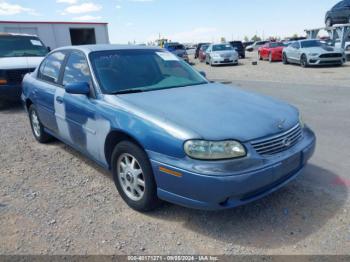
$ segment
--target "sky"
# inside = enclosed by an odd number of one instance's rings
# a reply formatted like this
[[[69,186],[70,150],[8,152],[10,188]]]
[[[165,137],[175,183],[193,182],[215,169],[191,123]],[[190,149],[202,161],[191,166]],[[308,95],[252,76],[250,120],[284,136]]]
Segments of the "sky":
[[[0,20],[19,21],[69,21],[108,22],[110,43],[126,43],[130,42],[145,43],[156,40],[160,36],[175,41],[186,43],[192,43],[204,41],[216,42],[223,36],[227,40],[243,40],[245,36],[250,38],[256,34],[261,37],[278,36],[282,37],[291,36],[295,34],[302,35],[305,29],[323,27],[325,12],[338,2],[338,0],[211,0],[29,0],[0,0]]]

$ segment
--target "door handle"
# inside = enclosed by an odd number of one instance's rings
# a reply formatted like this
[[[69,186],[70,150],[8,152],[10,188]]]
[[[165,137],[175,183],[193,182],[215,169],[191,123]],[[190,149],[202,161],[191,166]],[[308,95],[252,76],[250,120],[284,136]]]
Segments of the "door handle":
[[[62,97],[58,96],[57,95],[56,100],[59,104],[63,104],[63,102],[64,102]]]

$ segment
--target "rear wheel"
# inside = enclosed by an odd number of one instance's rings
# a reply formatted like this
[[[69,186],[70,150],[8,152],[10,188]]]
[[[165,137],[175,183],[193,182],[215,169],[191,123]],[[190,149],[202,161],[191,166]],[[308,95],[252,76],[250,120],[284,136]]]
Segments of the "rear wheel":
[[[157,196],[157,188],[150,162],[145,152],[140,147],[133,143],[128,141],[124,141],[119,143],[114,150],[112,157],[112,168],[114,181],[119,193],[125,202],[132,208],[138,211],[143,212],[151,211],[158,207],[161,203]]]
[[[46,133],[42,124],[39,119],[36,108],[34,105],[31,105],[29,109],[29,115],[31,127],[33,134],[36,140],[40,143],[46,143],[53,139],[52,138],[49,134]]]
[[[283,64],[289,64],[287,56],[284,52],[283,54],[282,59]]]
[[[301,66],[305,68],[308,67],[308,63],[307,58],[305,54],[304,53],[301,57],[300,62]]]

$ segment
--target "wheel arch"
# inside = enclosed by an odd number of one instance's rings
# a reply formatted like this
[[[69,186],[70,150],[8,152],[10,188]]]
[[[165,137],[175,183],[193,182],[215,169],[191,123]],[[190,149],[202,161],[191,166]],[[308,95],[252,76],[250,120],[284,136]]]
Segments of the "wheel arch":
[[[124,131],[118,130],[111,130],[108,134],[105,141],[104,150],[105,158],[107,162],[109,168],[111,168],[112,160],[112,156],[114,149],[120,142],[125,141],[129,141],[134,143],[140,147],[141,149],[145,151],[144,147],[136,138]]]
[[[33,103],[31,99],[29,98],[28,97],[25,101],[25,105],[27,110],[29,110],[30,107]]]

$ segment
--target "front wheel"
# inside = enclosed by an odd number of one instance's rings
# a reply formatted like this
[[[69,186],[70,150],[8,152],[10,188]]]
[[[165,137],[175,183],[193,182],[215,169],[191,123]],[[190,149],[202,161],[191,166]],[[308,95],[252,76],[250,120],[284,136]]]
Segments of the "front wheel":
[[[122,198],[129,206],[135,210],[142,212],[152,211],[160,205],[160,201],[157,196],[157,188],[150,162],[145,152],[140,147],[133,143],[128,141],[123,141],[116,146],[112,155],[112,169],[114,181],[118,191]]]
[[[308,67],[308,63],[306,55],[302,55],[300,61],[301,66],[305,68]]]
[[[34,105],[31,105],[28,112],[32,131],[35,138],[39,143],[46,143],[53,139],[52,138],[49,134],[46,133],[42,124],[38,116],[36,108]]]
[[[284,52],[282,58],[283,65],[284,64],[286,64],[284,65],[289,64],[287,56]]]

